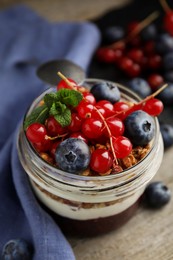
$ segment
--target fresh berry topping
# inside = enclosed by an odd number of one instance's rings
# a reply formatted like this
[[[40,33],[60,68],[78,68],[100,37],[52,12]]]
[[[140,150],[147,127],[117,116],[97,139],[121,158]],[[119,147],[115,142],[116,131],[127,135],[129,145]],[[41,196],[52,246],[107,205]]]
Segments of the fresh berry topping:
[[[163,110],[164,107],[162,101],[159,100],[155,98],[150,98],[152,99],[147,100],[144,105],[142,109],[150,115],[152,116],[156,116],[160,115],[160,114]]]
[[[77,132],[81,130],[82,123],[82,119],[79,117],[77,113],[72,113],[71,118],[71,122],[69,126],[68,125],[68,130],[71,132]]]
[[[96,150],[92,152],[90,163],[90,166],[92,170],[97,172],[100,173],[105,173],[109,171],[112,166],[113,162],[111,154],[108,150],[100,148],[101,149],[96,149]]]
[[[88,167],[90,160],[90,151],[88,146],[83,140],[75,138],[67,138],[67,139],[63,141],[59,144],[55,153],[55,158],[56,162],[60,169],[69,172],[78,174],[79,172],[84,170]]]
[[[154,208],[160,208],[164,206],[170,201],[171,197],[171,193],[169,189],[166,185],[159,181],[151,183],[150,183],[147,187],[144,193],[144,197],[145,201],[149,207]]]
[[[128,115],[124,122],[125,128],[125,136],[127,136],[131,141],[134,145],[145,145],[149,143],[152,139],[154,136],[155,130],[155,126],[154,119],[149,115],[145,112],[141,110],[138,110]]]
[[[123,136],[119,136],[119,137],[113,139],[113,146],[115,150],[116,157],[119,158],[123,158],[127,156],[131,153],[132,149],[132,144],[129,139]]]
[[[89,119],[85,119],[82,125],[82,132],[87,138],[91,139],[95,139],[101,136],[102,135],[103,123],[101,119],[99,120],[100,119],[91,118],[87,118]]]
[[[38,143],[44,141],[45,141],[45,137],[47,133],[46,127],[42,124],[38,123],[34,123],[32,124],[28,127],[26,131],[26,135],[29,141],[33,143]]]
[[[160,129],[162,136],[164,144],[164,148],[168,148],[173,145],[173,126],[169,124],[163,123],[160,124]]]
[[[76,82],[72,79],[68,78],[67,80],[62,79],[62,81],[61,79],[57,86],[57,90],[59,90],[63,88],[71,89],[76,86],[77,86]]]
[[[91,113],[94,107],[92,104],[84,100],[82,100],[79,104],[76,109],[80,118],[84,119],[90,117],[91,117]]]
[[[108,102],[114,103],[120,100],[120,92],[116,84],[114,84],[106,82],[100,82],[102,83],[98,83],[93,86],[92,85],[91,92],[94,96],[96,99],[96,101],[105,100],[110,101]]]
[[[83,95],[84,100],[93,105],[97,104],[96,103],[95,97],[89,92],[84,92]]]
[[[4,245],[2,252],[2,260],[22,260],[32,260],[33,250],[30,244],[23,239],[14,239],[9,241]]]
[[[64,134],[68,132],[68,131],[67,127],[62,127],[52,115],[51,117],[50,117],[47,119],[45,124],[48,134],[53,137],[56,136]]]
[[[106,121],[107,124],[109,129],[112,136],[116,137],[122,135],[123,135],[124,131],[124,126],[123,121],[118,118],[114,116],[114,117],[107,118]],[[105,127],[104,132],[107,136],[109,136],[107,129]]]
[[[97,103],[97,107],[100,107],[104,109],[105,111],[105,117],[108,117],[114,115],[115,111],[114,112],[114,107],[112,103],[106,100],[102,100],[98,102]]]

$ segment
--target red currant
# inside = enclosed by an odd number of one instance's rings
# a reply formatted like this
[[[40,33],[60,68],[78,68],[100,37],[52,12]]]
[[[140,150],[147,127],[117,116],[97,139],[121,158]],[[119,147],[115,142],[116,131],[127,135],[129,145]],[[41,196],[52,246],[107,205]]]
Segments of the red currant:
[[[98,49],[97,53],[96,54],[98,59],[103,62],[110,63],[114,62],[116,58],[115,51],[112,49],[103,47],[103,48]]]
[[[120,112],[127,110],[130,106],[130,105],[125,102],[121,101],[117,102],[114,104],[115,115],[119,113]]]
[[[101,120],[93,118],[88,118],[86,119],[85,119],[82,125],[82,132],[87,138],[91,139],[95,139],[102,135],[103,122]]]
[[[45,152],[49,151],[52,145],[52,141],[48,138],[45,138],[43,141],[36,143],[33,144],[34,148],[39,152]]]
[[[44,125],[39,123],[34,123],[32,124],[28,127],[26,131],[26,135],[29,141],[33,143],[39,143],[44,141],[45,139],[45,135],[46,137],[47,133],[46,129]]]
[[[164,81],[163,77],[159,74],[158,74],[154,73],[156,74],[151,74],[148,78],[148,82],[150,86],[153,91],[157,90],[164,82]]]
[[[97,106],[98,106],[104,109],[105,111],[105,115],[103,116],[107,117],[111,116],[115,113],[113,104],[110,102],[106,100],[102,100],[98,102],[97,101]]]
[[[68,130],[71,132],[76,132],[80,131],[82,123],[82,119],[79,117],[77,113],[72,113],[71,118],[71,122],[69,126],[68,125]]]
[[[148,57],[148,64],[149,68],[155,70],[160,68],[162,63],[162,59],[160,55],[158,54],[154,54]]]
[[[120,136],[114,139],[113,140],[113,145],[115,152],[117,158],[123,158],[129,155],[132,150],[132,144],[129,139],[123,136]]]
[[[84,100],[93,105],[97,104],[96,103],[95,97],[89,92],[84,92],[83,95]]]
[[[127,56],[135,62],[137,63],[141,63],[140,62],[143,57],[143,51],[141,49],[137,48],[132,48],[127,54]]]
[[[92,170],[102,174],[108,172],[112,166],[113,162],[112,157],[109,151],[103,148],[99,149],[97,149],[91,154],[90,165],[90,166]]]
[[[88,139],[85,137],[83,133],[79,132],[75,132],[71,134],[70,137],[82,139],[85,143],[88,143]]]
[[[96,119],[100,119],[101,118],[99,114],[100,113],[105,119],[106,113],[106,112],[104,108],[96,105],[96,108],[95,106],[96,109],[93,109],[91,113],[91,117]]]
[[[55,141],[52,145],[50,151],[50,155],[53,157],[51,158],[55,158],[55,153],[58,146],[61,142],[62,141]]]
[[[57,90],[61,89],[62,88],[72,89],[72,88],[66,81],[62,79],[62,81],[61,79],[57,86]],[[77,85],[75,81],[72,79],[68,78],[68,81],[74,84],[72,85],[75,87]]]
[[[118,119],[120,118],[114,117],[109,117],[111,118],[107,118],[106,121],[107,124],[112,135],[113,136],[117,137],[118,136],[122,135],[124,132],[124,125],[122,121],[123,120]],[[107,135],[105,136],[109,136],[109,134],[106,128],[104,128],[104,133]]]
[[[76,109],[78,113],[79,117],[84,119],[85,118],[91,117],[91,113],[94,107],[92,104],[84,100],[82,100],[76,108]]]
[[[165,15],[163,23],[164,23],[165,30],[170,34],[173,35],[173,11],[171,10],[169,11],[167,11],[166,15]]]
[[[162,101],[156,98],[152,98],[148,100],[147,100],[143,107],[143,110],[152,116],[157,116],[162,112],[164,107]]]
[[[136,77],[140,75],[141,73],[141,66],[139,64],[135,63],[134,62],[130,68],[129,66],[129,68],[126,72],[128,76],[132,77]]]
[[[66,127],[62,127],[53,116],[50,116],[46,121],[45,125],[49,135],[53,137],[56,136],[64,134],[68,132],[68,128]]]

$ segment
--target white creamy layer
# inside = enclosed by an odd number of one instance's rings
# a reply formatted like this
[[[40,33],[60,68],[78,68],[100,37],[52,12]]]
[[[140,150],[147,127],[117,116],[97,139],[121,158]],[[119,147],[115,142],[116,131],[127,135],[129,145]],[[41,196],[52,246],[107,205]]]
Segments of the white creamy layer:
[[[139,197],[140,197],[144,190],[139,190],[135,192],[132,196],[128,197],[125,199],[118,201],[114,204],[107,206],[87,208],[83,208],[79,206],[68,205],[63,203],[62,202],[52,198],[47,194],[39,189],[32,181],[31,183],[33,188],[37,196],[40,200],[42,202],[51,210],[59,215],[73,219],[80,220],[85,220],[94,219],[112,216],[122,212],[128,208],[136,202]]]

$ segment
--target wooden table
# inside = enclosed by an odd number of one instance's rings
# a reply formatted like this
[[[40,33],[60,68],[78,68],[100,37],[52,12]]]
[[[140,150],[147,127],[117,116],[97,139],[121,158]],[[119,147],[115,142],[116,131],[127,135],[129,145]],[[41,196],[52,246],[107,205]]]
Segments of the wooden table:
[[[171,200],[170,203],[160,210],[148,210],[143,208],[139,208],[134,217],[123,227],[118,230],[102,236],[88,239],[87,238],[79,239],[71,237],[67,237],[74,251],[77,260],[139,260],[173,260],[173,203]],[[91,0],[86,1],[74,0],[69,1],[67,0],[41,0],[43,1],[35,0],[26,0],[22,1],[6,0],[1,0],[0,5],[0,9],[11,5],[15,3],[25,3],[42,15],[52,21],[72,20],[71,21],[77,20],[79,21],[97,17],[111,8],[118,8],[130,1],[127,0],[111,0],[107,1],[103,0],[99,0],[95,1]],[[162,180],[173,191],[173,147],[165,152],[163,162],[159,171],[154,180]]]

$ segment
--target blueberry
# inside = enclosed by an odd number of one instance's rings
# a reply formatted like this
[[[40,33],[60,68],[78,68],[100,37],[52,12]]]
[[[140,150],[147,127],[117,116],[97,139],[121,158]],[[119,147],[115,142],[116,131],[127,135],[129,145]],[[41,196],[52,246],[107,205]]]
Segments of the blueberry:
[[[32,258],[33,252],[31,246],[23,239],[14,239],[9,241],[4,245],[2,253],[2,260],[31,260]]]
[[[169,124],[163,123],[161,124],[160,125],[160,129],[162,136],[164,144],[164,148],[168,148],[173,145],[173,126]]]
[[[173,83],[173,70],[169,71],[166,71],[164,74],[164,78],[166,82],[170,82]]]
[[[110,26],[106,28],[103,32],[103,40],[108,43],[112,43],[121,39],[124,38],[125,34],[125,33],[124,29],[120,26]]]
[[[134,145],[137,145],[142,146],[148,144],[152,139],[154,135],[155,131],[155,126],[153,117],[152,117],[148,114],[145,112],[141,110],[136,110],[138,111],[133,112],[129,115],[127,117],[124,122],[125,128],[125,133],[126,137],[128,137]]]
[[[168,82],[168,86],[157,96],[159,100],[160,99],[164,104],[165,105],[172,105],[173,103],[173,83]]]
[[[167,186],[161,182],[159,181],[151,183],[150,183],[147,187],[144,192],[144,200],[149,207],[154,208],[160,208],[167,204],[170,201],[171,197],[171,193]]]
[[[173,52],[169,52],[171,53],[167,53],[167,54],[163,56],[163,68],[166,70],[172,70],[173,68]]]
[[[100,82],[102,83],[98,83],[94,85],[93,85],[90,91],[94,96],[96,100],[97,101],[102,100],[106,100],[112,102],[110,103],[114,103],[120,100],[120,92],[116,84],[114,84],[107,82]]]
[[[162,33],[157,37],[156,44],[156,51],[157,51],[161,54],[165,54],[169,52],[173,51],[173,37],[167,33]]]
[[[155,24],[150,24],[141,31],[141,36],[142,40],[146,41],[155,40],[157,35],[157,29]]]
[[[67,138],[67,139],[60,143],[55,153],[55,159],[60,169],[64,170],[65,171],[73,173],[77,173],[81,171],[86,169],[88,167],[90,160],[90,151],[88,146],[82,139],[76,138]]]
[[[137,78],[134,78],[127,83],[127,84],[131,90],[132,90],[138,94],[141,98],[145,98],[147,96],[151,94],[151,89],[148,83],[145,79],[139,77],[135,77]]]

